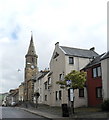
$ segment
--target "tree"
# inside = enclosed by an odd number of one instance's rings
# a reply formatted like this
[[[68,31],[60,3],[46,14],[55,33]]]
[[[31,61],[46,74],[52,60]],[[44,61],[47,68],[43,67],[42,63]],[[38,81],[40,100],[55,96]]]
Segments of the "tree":
[[[65,88],[69,88],[67,87],[73,88],[73,92],[75,89],[85,88],[84,87],[86,79],[86,72],[73,70],[68,74],[66,75],[64,80],[62,81],[57,81],[56,83],[62,86],[60,87],[64,89]],[[73,112],[74,114],[74,101],[72,101],[72,106]]]

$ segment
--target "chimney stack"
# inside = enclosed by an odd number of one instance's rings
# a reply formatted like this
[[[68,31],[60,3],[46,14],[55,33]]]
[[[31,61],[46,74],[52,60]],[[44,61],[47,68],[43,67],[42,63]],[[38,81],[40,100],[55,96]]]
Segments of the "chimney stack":
[[[59,42],[58,42],[54,44],[56,45],[54,46],[57,46],[58,45],[59,47]]]
[[[90,48],[91,51],[94,51],[95,49],[95,47]]]

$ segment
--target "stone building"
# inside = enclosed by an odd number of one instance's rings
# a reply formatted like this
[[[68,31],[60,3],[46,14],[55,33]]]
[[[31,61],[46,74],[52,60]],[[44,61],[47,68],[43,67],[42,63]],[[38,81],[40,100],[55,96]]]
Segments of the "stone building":
[[[24,85],[25,83],[24,92],[24,101],[33,101],[34,91],[33,93],[34,89],[34,81],[31,79],[36,76],[36,74],[38,71],[37,64],[37,60],[38,56],[36,54],[34,45],[33,40],[33,36],[31,35],[30,45],[29,46],[27,54],[25,56],[26,60],[25,69],[25,78]]]

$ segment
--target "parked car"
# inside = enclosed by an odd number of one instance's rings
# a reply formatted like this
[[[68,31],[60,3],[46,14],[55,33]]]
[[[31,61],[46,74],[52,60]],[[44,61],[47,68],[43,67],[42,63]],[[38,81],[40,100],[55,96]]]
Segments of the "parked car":
[[[12,102],[11,105],[11,106],[15,106],[16,104],[16,102]]]
[[[6,107],[7,105],[5,101],[4,101],[1,103],[3,104],[1,105]]]

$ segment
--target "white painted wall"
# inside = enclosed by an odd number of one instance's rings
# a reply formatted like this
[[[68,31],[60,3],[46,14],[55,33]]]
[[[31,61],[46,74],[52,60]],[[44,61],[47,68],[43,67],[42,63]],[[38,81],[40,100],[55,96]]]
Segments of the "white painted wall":
[[[54,53],[56,52],[60,55],[57,58],[53,59],[53,56],[50,62],[50,70],[53,72],[52,77],[52,91],[51,93],[52,101],[51,105],[54,106],[61,106],[61,104],[66,103],[68,103],[68,91],[66,90],[61,89],[59,85],[56,84],[56,81],[59,81],[59,74],[63,74],[63,76],[64,76],[70,72],[72,71],[70,70],[79,70],[86,66],[89,62],[89,59],[85,58],[74,57],[74,65],[70,65],[69,62],[69,56],[66,56],[62,50],[62,48],[61,50],[58,44],[55,47]],[[86,106],[87,106],[87,93],[85,89],[85,97],[83,98],[79,98],[78,95],[79,95],[78,90],[75,93],[75,107]],[[62,100],[57,100],[56,102],[55,96],[55,92],[60,90],[61,90],[62,90]]]
[[[106,100],[104,99],[109,99],[109,58],[101,61],[102,74],[102,78],[103,92],[103,99]]]

